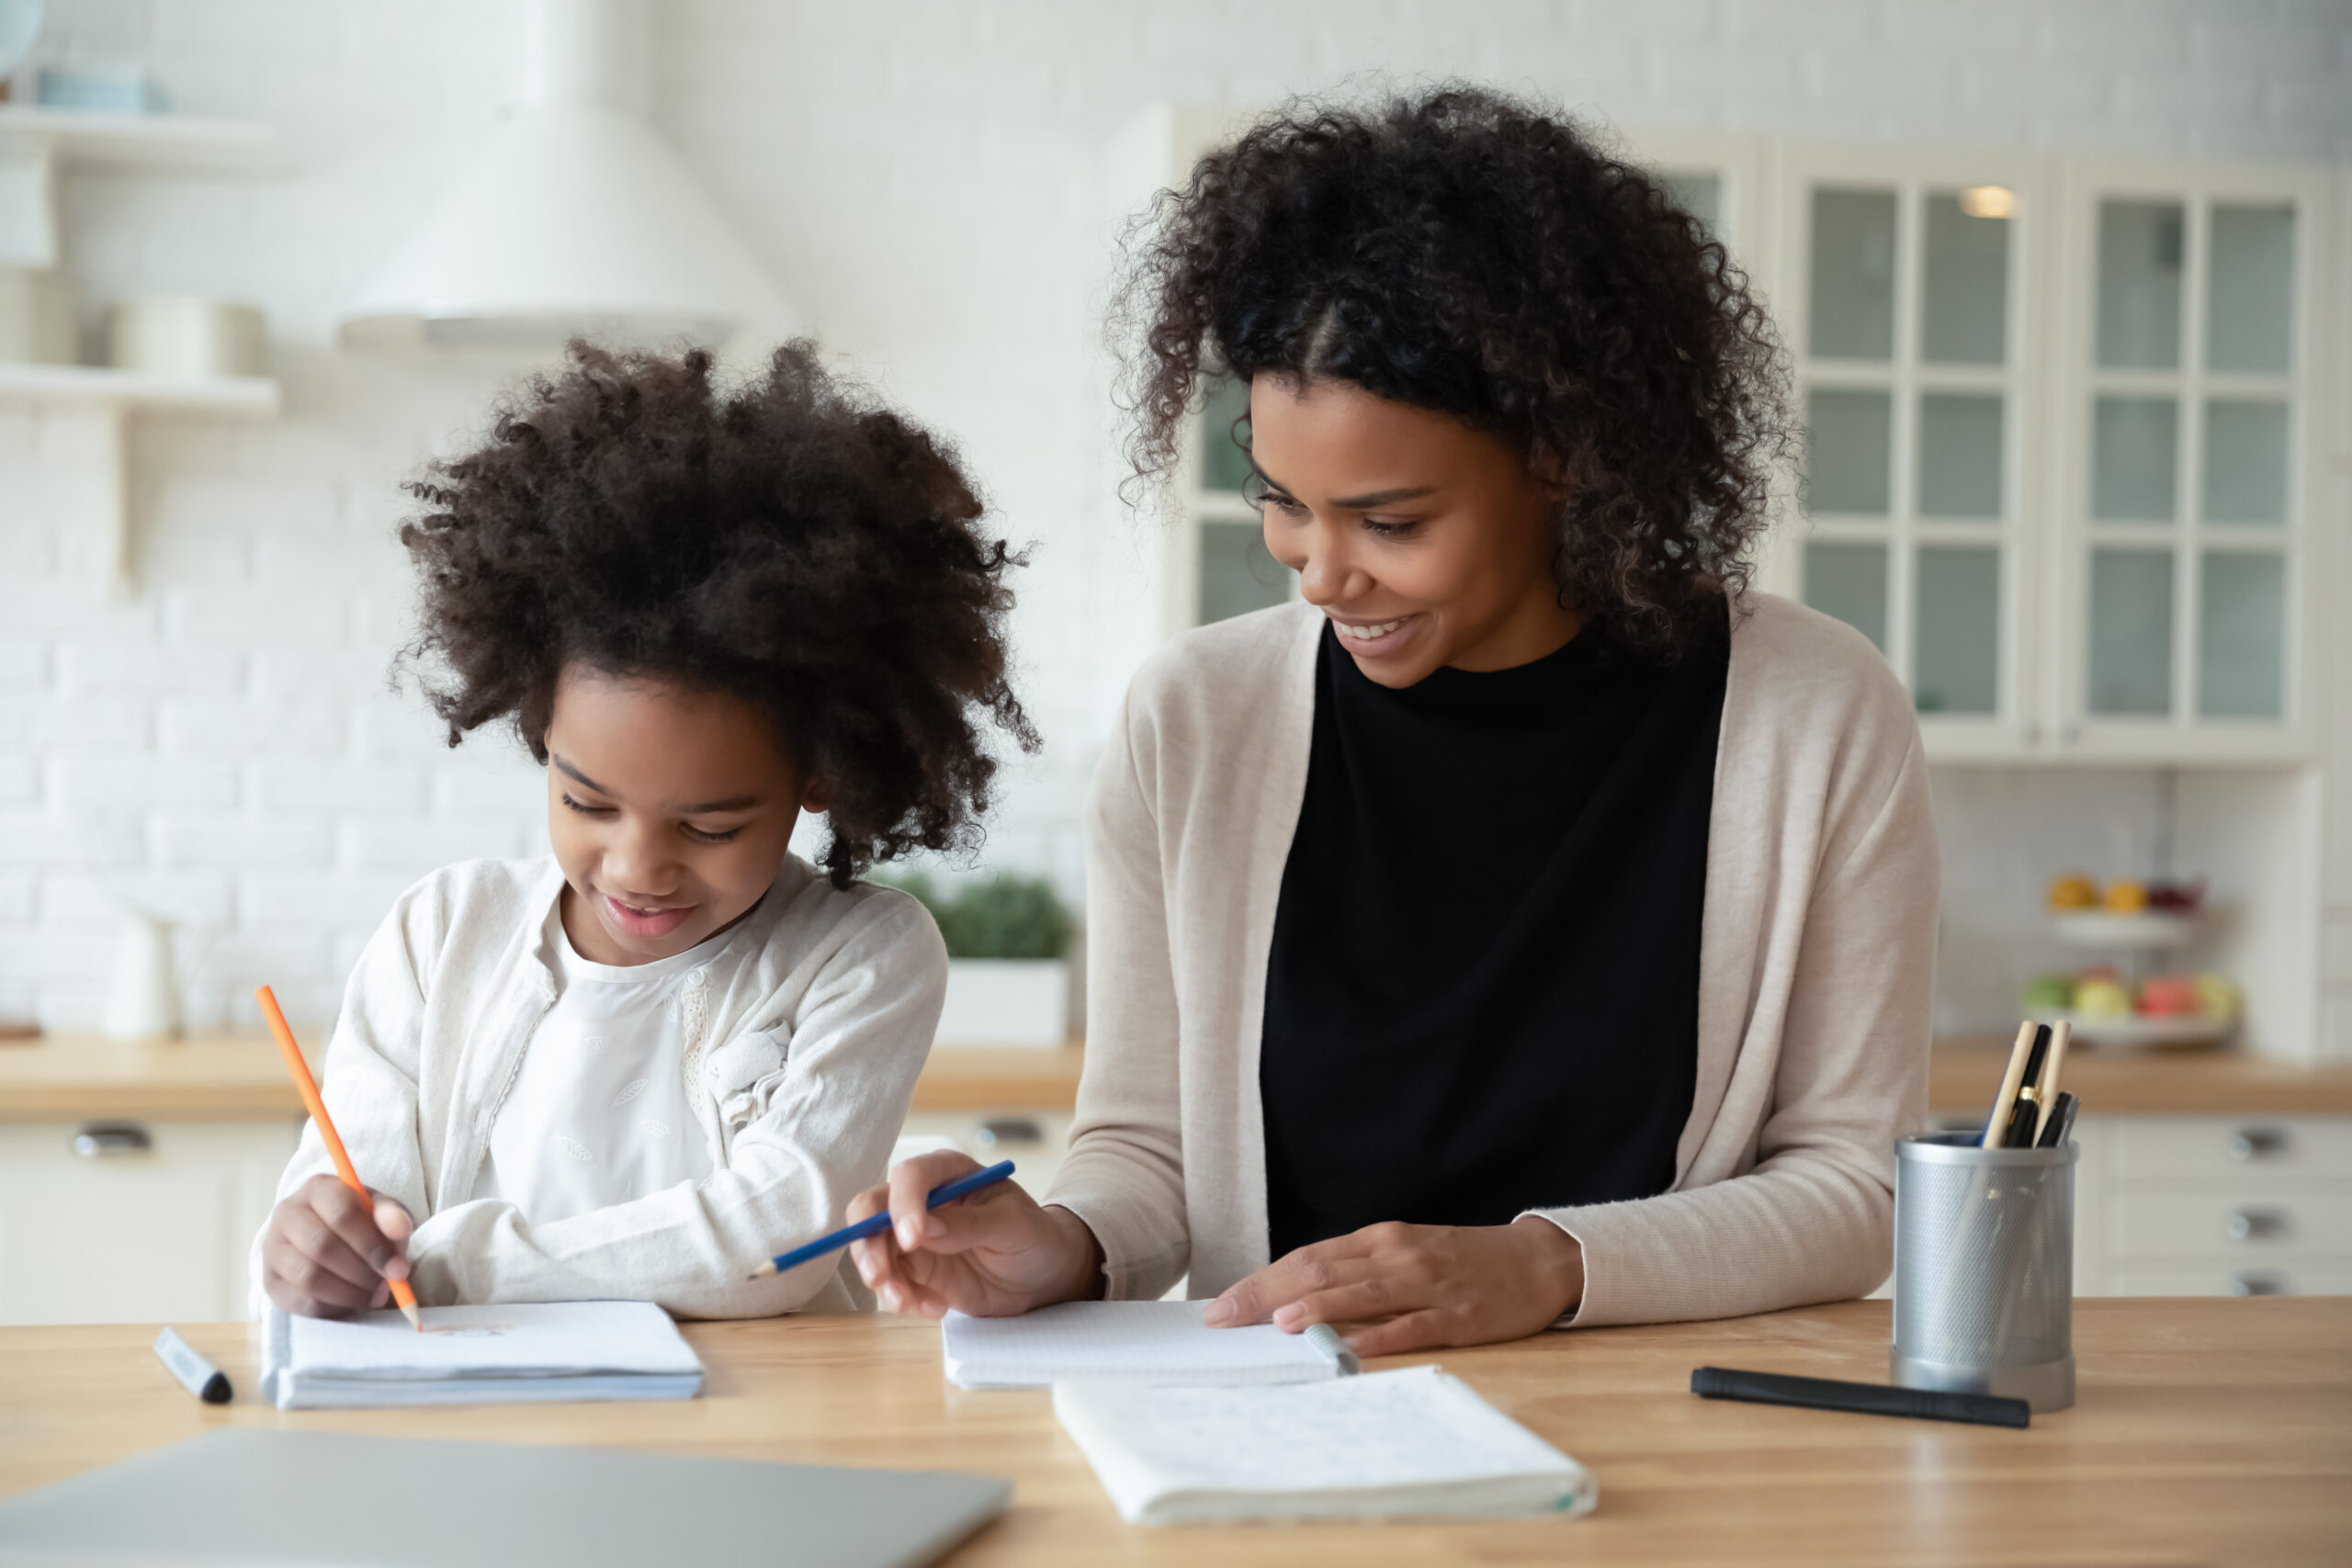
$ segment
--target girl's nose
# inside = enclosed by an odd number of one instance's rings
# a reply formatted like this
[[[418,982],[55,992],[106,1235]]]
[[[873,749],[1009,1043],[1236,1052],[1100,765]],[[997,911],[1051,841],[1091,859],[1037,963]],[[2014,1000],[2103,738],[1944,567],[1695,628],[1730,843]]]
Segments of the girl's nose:
[[[674,890],[665,840],[658,824],[632,822],[625,818],[606,846],[604,857],[605,881],[609,891],[658,897]]]

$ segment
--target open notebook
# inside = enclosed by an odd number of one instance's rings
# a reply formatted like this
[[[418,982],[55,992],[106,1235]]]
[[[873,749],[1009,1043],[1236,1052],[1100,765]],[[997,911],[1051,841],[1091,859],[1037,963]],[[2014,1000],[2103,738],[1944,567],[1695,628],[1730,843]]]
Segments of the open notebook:
[[[1201,1321],[1207,1302],[1067,1303],[1012,1317],[974,1317],[951,1311],[942,1324],[946,1377],[965,1388],[1036,1387],[1079,1378],[1137,1379],[1157,1383],[1272,1384],[1322,1380],[1340,1375],[1339,1364],[1303,1337],[1267,1325],[1212,1330]]]
[[[703,1368],[662,1309],[640,1301],[437,1306],[424,1311],[426,1332],[419,1334],[395,1311],[376,1312],[345,1322],[293,1316],[272,1305],[265,1323],[261,1390],[279,1408],[692,1398],[700,1391]]]
[[[1597,1503],[1597,1486],[1585,1468],[1491,1406],[1463,1382],[1430,1365],[1287,1387],[1225,1388],[1093,1382],[1055,1384],[1056,1415],[1087,1459],[1124,1520],[1142,1524],[1323,1517],[1566,1516],[1589,1512]]]

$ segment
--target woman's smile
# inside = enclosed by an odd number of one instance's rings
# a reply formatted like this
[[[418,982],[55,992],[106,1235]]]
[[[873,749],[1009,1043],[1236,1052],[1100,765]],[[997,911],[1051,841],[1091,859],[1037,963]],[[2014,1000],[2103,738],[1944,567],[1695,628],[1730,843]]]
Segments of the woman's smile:
[[[1419,612],[1376,621],[1351,620],[1329,611],[1325,612],[1344,647],[1358,659],[1377,659],[1396,653],[1413,637],[1425,617]]]

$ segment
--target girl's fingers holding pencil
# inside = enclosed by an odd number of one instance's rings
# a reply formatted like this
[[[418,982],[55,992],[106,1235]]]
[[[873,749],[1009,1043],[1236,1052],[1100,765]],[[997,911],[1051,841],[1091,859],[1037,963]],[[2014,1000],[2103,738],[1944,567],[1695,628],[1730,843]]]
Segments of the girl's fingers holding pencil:
[[[397,1202],[371,1192],[363,1198],[334,1177],[319,1176],[305,1183],[297,1194],[374,1273],[387,1279],[405,1279],[407,1269],[403,1247],[408,1230],[405,1213]],[[403,1232],[399,1240],[388,1235],[379,1215],[399,1225]]]

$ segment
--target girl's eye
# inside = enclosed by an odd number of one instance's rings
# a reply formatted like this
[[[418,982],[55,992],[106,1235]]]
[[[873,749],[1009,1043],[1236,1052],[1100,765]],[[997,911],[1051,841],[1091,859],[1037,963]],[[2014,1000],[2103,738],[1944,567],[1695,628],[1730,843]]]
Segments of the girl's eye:
[[[737,837],[742,829],[739,827],[722,831],[709,831],[697,828],[691,824],[682,824],[684,830],[688,837],[701,842],[711,843],[724,843]]]
[[[616,808],[609,806],[591,806],[583,804],[566,792],[560,795],[561,803],[575,812],[591,817],[602,817],[613,814]]]

